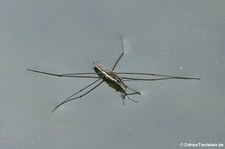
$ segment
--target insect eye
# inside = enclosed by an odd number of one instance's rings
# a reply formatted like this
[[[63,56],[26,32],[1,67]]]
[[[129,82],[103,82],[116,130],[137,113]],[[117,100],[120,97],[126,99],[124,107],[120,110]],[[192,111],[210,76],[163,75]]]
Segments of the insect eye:
[[[119,79],[116,80],[118,81],[116,82],[121,83],[121,80]]]

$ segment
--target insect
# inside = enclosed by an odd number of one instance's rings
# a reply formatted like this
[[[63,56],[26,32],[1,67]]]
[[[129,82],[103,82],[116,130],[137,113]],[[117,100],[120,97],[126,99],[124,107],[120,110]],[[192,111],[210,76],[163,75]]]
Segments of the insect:
[[[67,98],[62,102],[55,107],[52,112],[53,112],[58,108],[64,104],[70,101],[81,98],[86,95],[88,94],[99,86],[104,82],[106,82],[111,88],[115,89],[115,91],[120,93],[122,97],[123,104],[125,104],[125,99],[128,99],[136,103],[138,102],[129,97],[130,95],[134,95],[136,94],[141,95],[141,93],[131,88],[125,84],[125,81],[150,81],[163,80],[174,79],[195,80],[200,80],[200,78],[183,77],[168,75],[164,75],[148,73],[132,72],[115,72],[114,70],[124,54],[124,43],[122,35],[121,38],[122,48],[122,52],[120,55],[116,60],[113,65],[111,69],[108,68],[101,64],[97,61],[93,61],[94,66],[93,68],[95,72],[91,73],[75,73],[61,74],[51,73],[37,70],[29,69],[26,70],[30,71],[43,74],[48,75],[59,77],[64,77],[85,78],[92,78],[97,79],[81,89]],[[121,75],[133,75],[146,76],[150,76],[159,77],[157,78],[146,78],[128,77],[118,76]],[[89,87],[94,86],[82,94],[78,96],[75,96],[78,94],[89,88]]]

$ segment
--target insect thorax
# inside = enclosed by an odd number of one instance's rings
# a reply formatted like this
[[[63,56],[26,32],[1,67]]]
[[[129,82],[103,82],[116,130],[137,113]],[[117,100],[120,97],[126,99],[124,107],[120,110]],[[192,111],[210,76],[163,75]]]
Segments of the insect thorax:
[[[100,64],[95,64],[94,68],[93,68],[97,75],[104,80],[107,84],[118,92],[126,93],[125,92],[125,86],[123,82],[119,76],[114,72],[112,71]]]

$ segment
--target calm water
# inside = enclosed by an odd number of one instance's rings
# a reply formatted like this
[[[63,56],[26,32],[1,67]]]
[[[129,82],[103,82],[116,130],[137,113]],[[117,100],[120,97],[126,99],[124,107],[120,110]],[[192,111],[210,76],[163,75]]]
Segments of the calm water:
[[[225,61],[225,1],[199,0],[182,1],[178,0],[167,1],[159,0],[113,0],[109,1],[99,0],[73,1],[45,0],[26,0],[16,1],[0,0],[0,56],[1,79],[0,92],[1,96],[0,115],[0,148],[9,149],[15,148],[32,149],[65,149],[83,148],[106,149],[148,149],[181,148],[180,143],[225,143],[225,121],[224,117]],[[141,92],[142,96],[132,96],[139,104],[128,101],[123,105],[119,94],[104,84],[84,98],[64,105],[52,114],[51,110],[64,99],[92,81],[91,79],[57,78],[33,73],[25,70],[29,68],[58,73],[83,72],[93,72],[92,60],[97,60],[110,68],[121,51],[120,34],[125,37],[125,54],[115,71],[144,72],[194,77],[201,77],[201,81],[174,80],[151,82],[128,82],[129,86]]]

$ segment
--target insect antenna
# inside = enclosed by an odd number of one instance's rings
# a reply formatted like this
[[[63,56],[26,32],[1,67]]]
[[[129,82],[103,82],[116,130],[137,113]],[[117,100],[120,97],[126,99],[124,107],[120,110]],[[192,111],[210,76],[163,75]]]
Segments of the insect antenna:
[[[132,93],[127,93],[123,94],[125,93],[121,93],[122,98],[121,98],[123,102],[123,105],[125,105],[125,101],[126,97],[128,97],[126,98],[136,103],[137,103],[139,102],[133,99],[128,96],[129,95],[138,94],[134,92]]]
[[[126,95],[128,99],[136,103],[137,103],[139,102],[131,98],[127,95]]]

